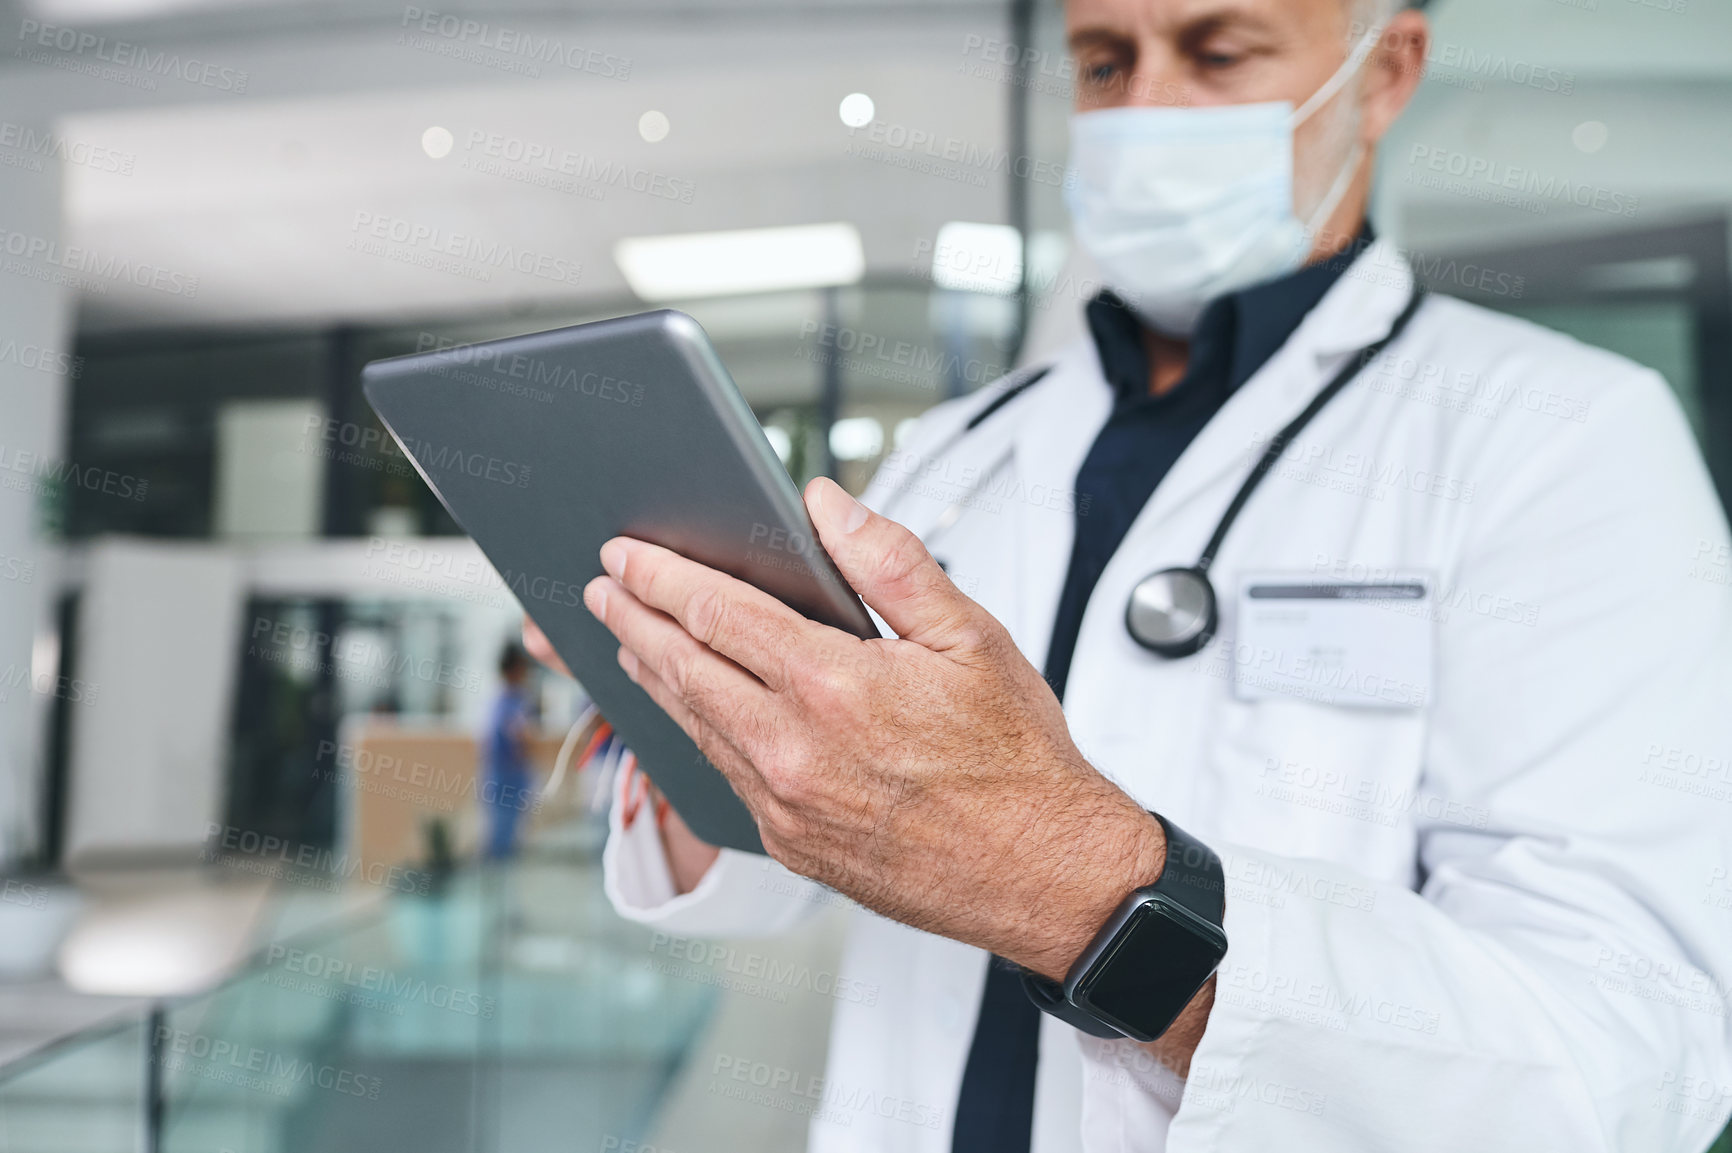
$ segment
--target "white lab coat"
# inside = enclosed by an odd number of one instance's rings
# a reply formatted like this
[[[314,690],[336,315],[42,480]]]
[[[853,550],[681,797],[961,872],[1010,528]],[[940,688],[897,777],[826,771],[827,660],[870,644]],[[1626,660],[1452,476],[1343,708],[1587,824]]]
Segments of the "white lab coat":
[[[1227,865],[1226,955],[1207,1029],[1183,1084],[1129,1042],[1101,1042],[1044,1019],[1036,1103],[1035,1152],[1467,1150],[1702,1150],[1732,1112],[1727,996],[1732,960],[1732,578],[1726,525],[1686,423],[1660,377],[1599,349],[1450,299],[1430,298],[1400,340],[1316,417],[1247,505],[1214,567],[1223,633],[1201,656],[1168,662],[1135,646],[1122,622],[1131,587],[1149,571],[1193,562],[1268,436],[1299,411],[1348,356],[1385,334],[1411,288],[1404,264],[1381,243],[1362,254],[1274,357],[1233,395],[1161,482],[1099,581],[1082,624],[1065,701],[1071,732],[1089,759],[1139,801],[1215,847]],[[1046,378],[948,449],[944,446],[991,392],[936,407],[875,480],[867,499],[921,534],[963,590],[1002,620],[1037,667],[1044,658],[1073,539],[1072,482],[1111,405],[1094,346],[1074,344]],[[945,1150],[983,982],[982,952],[857,911],[841,972],[878,988],[872,1005],[838,999],[826,1079],[854,1102],[846,1123],[820,1114],[810,1132],[815,1153]],[[1255,570],[1354,580],[1418,571],[1433,574],[1434,682],[1425,708],[1377,709],[1234,696],[1235,612],[1238,575]],[[693,893],[674,898],[649,821],[624,834],[616,824],[607,852],[608,891],[620,913],[677,934],[775,933],[812,909],[814,886],[762,858],[727,852]],[[982,490],[965,487],[1002,463]]]

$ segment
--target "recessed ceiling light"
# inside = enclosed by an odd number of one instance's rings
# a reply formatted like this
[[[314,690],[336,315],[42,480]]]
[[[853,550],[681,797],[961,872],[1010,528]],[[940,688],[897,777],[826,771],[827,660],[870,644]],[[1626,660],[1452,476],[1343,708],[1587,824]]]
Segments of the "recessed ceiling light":
[[[454,144],[454,135],[447,129],[438,125],[426,128],[421,138],[422,149],[431,159],[442,159],[450,153]]]
[[[667,137],[671,126],[668,117],[658,110],[649,110],[641,116],[638,125],[639,135],[648,143],[658,143]]]
[[[865,266],[862,242],[856,227],[847,223],[824,224],[621,239],[615,246],[615,260],[634,292],[646,302],[852,284],[863,278]]]
[[[843,123],[852,128],[859,128],[871,123],[875,116],[875,104],[869,95],[856,92],[845,97],[840,103],[839,114]]]

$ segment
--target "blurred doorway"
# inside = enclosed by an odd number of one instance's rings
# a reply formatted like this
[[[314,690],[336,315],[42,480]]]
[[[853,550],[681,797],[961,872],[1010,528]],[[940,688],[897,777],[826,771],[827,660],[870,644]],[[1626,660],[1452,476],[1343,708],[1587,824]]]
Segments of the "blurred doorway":
[[[1732,276],[1728,268],[1732,226],[1726,216],[1718,215],[1658,227],[1414,259],[1421,276],[1442,292],[1530,320],[1627,357],[1659,372],[1676,392],[1698,438],[1724,507],[1732,511]],[[1471,278],[1460,271],[1474,266],[1491,274]]]

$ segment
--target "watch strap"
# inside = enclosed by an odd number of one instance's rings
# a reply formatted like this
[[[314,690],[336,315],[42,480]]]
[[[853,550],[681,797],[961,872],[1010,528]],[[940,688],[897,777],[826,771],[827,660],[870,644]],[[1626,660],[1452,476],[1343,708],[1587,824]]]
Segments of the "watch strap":
[[[1151,813],[1163,828],[1167,849],[1167,859],[1162,874],[1155,884],[1141,891],[1161,894],[1219,927],[1224,921],[1224,869],[1218,856],[1208,845],[1194,838],[1157,813]]]
[[[1022,970],[1022,977],[1025,993],[1037,1008],[1092,1036],[1105,1039],[1122,1039],[1123,1035],[1119,1030],[1101,1021],[1088,1012],[1073,1005],[1065,997],[1062,984],[1026,970]]]

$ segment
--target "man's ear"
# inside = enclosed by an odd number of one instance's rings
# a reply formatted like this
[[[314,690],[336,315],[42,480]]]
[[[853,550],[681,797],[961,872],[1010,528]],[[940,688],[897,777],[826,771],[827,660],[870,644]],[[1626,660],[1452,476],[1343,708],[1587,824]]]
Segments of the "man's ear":
[[[1423,78],[1428,54],[1430,36],[1428,20],[1419,10],[1410,8],[1400,12],[1391,19],[1366,62],[1363,86],[1361,138],[1367,149],[1374,148],[1406,107]]]

